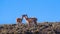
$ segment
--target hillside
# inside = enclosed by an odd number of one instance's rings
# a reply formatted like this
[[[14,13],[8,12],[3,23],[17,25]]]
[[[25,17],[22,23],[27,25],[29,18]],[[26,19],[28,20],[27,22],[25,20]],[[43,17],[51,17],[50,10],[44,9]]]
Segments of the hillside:
[[[43,23],[38,23],[38,25],[31,25],[30,27],[26,24],[19,25],[15,24],[11,24],[7,25],[9,24],[0,25],[0,34],[60,34],[60,22],[45,22]]]

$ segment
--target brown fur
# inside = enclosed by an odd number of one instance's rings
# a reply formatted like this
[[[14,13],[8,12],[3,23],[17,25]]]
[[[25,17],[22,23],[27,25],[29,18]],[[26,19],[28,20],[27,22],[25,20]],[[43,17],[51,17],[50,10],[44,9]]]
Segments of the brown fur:
[[[26,18],[26,19],[29,23],[33,23],[32,22],[37,25],[37,19],[35,18]]]
[[[18,18],[16,19],[17,23],[22,23],[22,18]]]
[[[37,18],[28,18],[28,16],[26,15],[21,16],[24,18],[25,18],[29,25],[31,24],[29,23],[35,23],[33,24],[37,25]]]

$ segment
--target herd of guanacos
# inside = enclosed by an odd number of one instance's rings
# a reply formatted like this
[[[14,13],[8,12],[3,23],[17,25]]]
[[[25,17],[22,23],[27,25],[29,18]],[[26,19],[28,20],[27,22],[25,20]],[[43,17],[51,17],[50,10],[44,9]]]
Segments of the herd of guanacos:
[[[22,24],[22,20],[25,19],[27,24],[29,25],[33,24],[37,25],[37,18],[35,17],[31,17],[29,18],[27,14],[23,14],[21,18],[17,18],[16,21],[18,24]]]

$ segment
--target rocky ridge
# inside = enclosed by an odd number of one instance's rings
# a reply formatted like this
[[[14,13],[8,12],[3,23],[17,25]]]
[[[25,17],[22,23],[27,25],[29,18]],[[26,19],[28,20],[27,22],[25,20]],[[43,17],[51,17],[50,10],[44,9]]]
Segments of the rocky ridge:
[[[0,25],[0,34],[60,34],[60,22],[46,22],[42,23],[38,23],[35,27],[35,25],[31,25],[30,27],[26,24],[19,25],[17,24],[11,24],[7,25],[9,24]]]

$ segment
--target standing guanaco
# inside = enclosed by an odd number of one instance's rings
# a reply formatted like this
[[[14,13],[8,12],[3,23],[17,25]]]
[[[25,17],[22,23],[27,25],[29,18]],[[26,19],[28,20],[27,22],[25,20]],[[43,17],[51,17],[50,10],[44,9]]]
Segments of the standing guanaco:
[[[27,24],[30,25],[30,23],[35,23],[33,24],[37,25],[37,18],[28,18],[28,16],[24,14],[24,15],[21,16],[25,19],[26,19]]]

